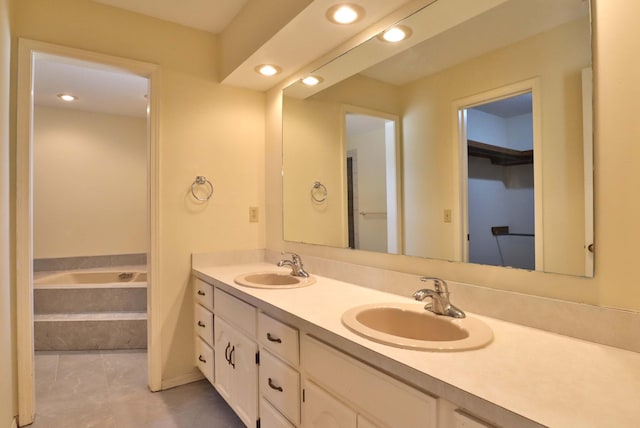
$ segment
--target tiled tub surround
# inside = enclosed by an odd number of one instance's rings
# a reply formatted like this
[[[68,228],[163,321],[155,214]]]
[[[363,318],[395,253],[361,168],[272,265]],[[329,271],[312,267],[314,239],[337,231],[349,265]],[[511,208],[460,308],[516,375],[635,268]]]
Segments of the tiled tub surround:
[[[365,303],[388,302],[409,302],[409,298],[332,279],[318,275],[304,256],[305,266],[319,279],[315,285],[298,289],[284,290],[253,289],[236,285],[232,280],[240,273],[277,269],[272,263],[249,263],[254,256],[259,260],[259,252],[252,255],[242,254],[242,261],[247,264],[216,266],[211,264],[229,262],[229,256],[215,256],[195,255],[193,259],[194,274],[220,288],[300,329],[301,333],[310,334],[361,360],[414,386],[449,401],[498,426],[563,426],[598,427],[607,426],[626,427],[637,426],[640,412],[635,404],[640,388],[640,354],[584,341],[474,314],[493,328],[494,342],[482,349],[464,352],[430,352],[406,350],[372,342],[348,330],[341,322],[341,314],[349,308]],[[412,276],[414,285],[411,291],[421,287],[416,275]],[[454,302],[469,312],[459,295]]]
[[[64,271],[79,269],[88,269],[105,267],[107,268],[131,265],[144,265],[148,262],[146,253],[137,253],[135,254],[122,254],[114,255],[92,256],[65,257],[61,258],[50,258],[34,259],[33,266],[34,272],[41,272]]]
[[[87,350],[110,349],[146,349],[147,323],[146,308],[147,302],[146,275],[143,267],[138,266],[109,271],[83,270],[69,272],[39,273],[35,275],[34,288],[34,341],[36,350]],[[140,277],[130,282],[92,282],[96,281],[113,281],[118,272],[132,273]]]

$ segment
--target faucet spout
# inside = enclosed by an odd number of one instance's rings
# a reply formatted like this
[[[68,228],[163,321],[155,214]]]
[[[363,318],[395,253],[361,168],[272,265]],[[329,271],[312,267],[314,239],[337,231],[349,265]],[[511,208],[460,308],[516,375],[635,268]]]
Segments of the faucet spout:
[[[421,277],[421,281],[425,282],[431,280],[434,282],[434,289],[421,289],[416,291],[413,296],[416,300],[421,301],[427,298],[431,298],[431,302],[425,305],[425,309],[439,315],[449,316],[455,318],[465,318],[465,313],[450,303],[448,287],[445,281],[439,278],[427,277]]]

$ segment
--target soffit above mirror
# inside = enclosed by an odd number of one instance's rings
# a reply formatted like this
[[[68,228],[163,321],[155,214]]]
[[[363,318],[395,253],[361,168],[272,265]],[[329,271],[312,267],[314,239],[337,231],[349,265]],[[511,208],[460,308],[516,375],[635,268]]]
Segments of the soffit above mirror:
[[[365,10],[365,15],[355,23],[347,25],[339,25],[329,22],[326,17],[327,10],[334,5],[349,2],[338,0],[281,0],[276,2],[257,0],[191,0],[187,2],[177,2],[170,0],[160,0],[152,2],[141,0],[90,0],[95,2],[217,34],[218,38],[217,58],[219,79],[222,83],[262,91],[270,89],[317,58],[331,51],[385,17],[400,9],[411,11],[417,10],[434,0],[363,0],[351,1]],[[255,67],[261,64],[277,64],[282,71],[276,76],[266,78],[255,73]]]

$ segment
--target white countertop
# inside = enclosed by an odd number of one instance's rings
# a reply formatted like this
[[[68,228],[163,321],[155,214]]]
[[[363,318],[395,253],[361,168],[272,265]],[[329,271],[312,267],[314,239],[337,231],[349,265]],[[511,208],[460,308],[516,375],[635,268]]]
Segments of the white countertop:
[[[241,273],[280,270],[271,264],[258,263],[229,266],[194,267],[194,273],[205,281],[226,284],[226,289],[261,309],[281,311],[305,322],[308,331],[317,334],[378,367],[470,410],[487,407],[479,398],[494,405],[492,420],[509,426],[519,420],[501,414],[501,408],[541,425],[555,427],[640,427],[640,354],[576,339],[473,314],[466,314],[482,320],[490,326],[494,334],[494,341],[483,349],[459,352],[433,352],[402,349],[374,342],[352,332],[341,323],[342,312],[357,305],[382,302],[413,302],[411,299],[315,275],[318,283],[304,288],[280,290],[251,288],[235,284],[233,279]],[[425,304],[414,302],[418,307]]]

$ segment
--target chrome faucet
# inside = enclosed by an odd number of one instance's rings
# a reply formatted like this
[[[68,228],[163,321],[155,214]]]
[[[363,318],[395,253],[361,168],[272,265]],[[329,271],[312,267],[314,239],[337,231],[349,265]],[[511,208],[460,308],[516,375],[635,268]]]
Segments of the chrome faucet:
[[[310,276],[309,273],[304,270],[302,261],[299,255],[295,253],[285,252],[284,251],[280,254],[287,254],[291,255],[291,260],[286,259],[280,260],[276,265],[280,267],[285,266],[289,266],[292,270],[291,275],[294,276],[307,278]]]
[[[413,296],[417,301],[422,301],[426,298],[431,298],[432,302],[425,304],[425,309],[439,315],[449,316],[455,318],[465,318],[465,313],[450,303],[448,287],[445,281],[441,279],[432,277],[421,277],[420,280],[424,282],[431,280],[434,284],[434,289],[421,289],[415,292]]]

